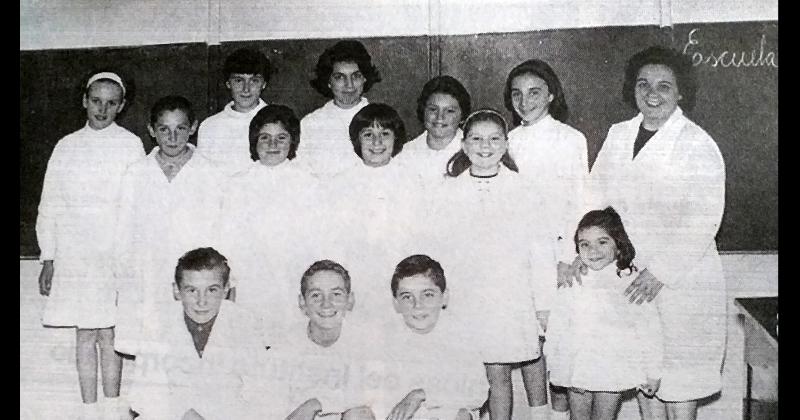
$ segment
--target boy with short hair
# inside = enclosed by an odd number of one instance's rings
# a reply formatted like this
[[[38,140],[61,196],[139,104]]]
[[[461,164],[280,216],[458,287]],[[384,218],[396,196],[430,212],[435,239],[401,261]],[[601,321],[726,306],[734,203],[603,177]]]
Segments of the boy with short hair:
[[[344,325],[346,316],[351,312],[355,304],[355,296],[351,289],[351,280],[348,271],[338,263],[330,260],[322,260],[314,263],[303,273],[298,300],[300,309],[309,320],[303,324],[293,323],[274,347],[275,354],[269,361],[274,364],[267,375],[286,385],[290,398],[288,407],[296,406],[305,399],[312,398],[321,402],[321,418],[326,418],[325,413],[335,413],[343,418],[369,418],[372,414],[368,407],[372,392],[380,392],[380,384],[370,385],[370,378],[382,378],[382,362],[372,357],[367,351],[373,344],[363,342],[364,336],[359,334],[358,330],[367,331],[368,327],[361,325]]]
[[[175,307],[164,320],[165,324],[160,331],[146,337],[137,358],[133,383],[129,398],[132,409],[144,418],[163,419],[198,418],[245,418],[252,409],[245,397],[245,387],[250,379],[247,373],[253,372],[266,352],[263,335],[255,318],[246,311],[225,299],[229,286],[229,268],[225,257],[212,248],[198,248],[188,252],[179,259],[174,273],[173,297],[181,303],[182,311]]]
[[[243,48],[237,50],[227,57],[224,64],[223,73],[226,80],[225,84],[232,98],[223,110],[205,119],[200,126],[197,143],[198,149],[212,159],[218,161],[231,174],[247,168],[252,162],[249,146],[249,124],[257,112],[268,104],[261,99],[261,94],[268,84],[272,71],[271,63],[267,57],[258,50]]]

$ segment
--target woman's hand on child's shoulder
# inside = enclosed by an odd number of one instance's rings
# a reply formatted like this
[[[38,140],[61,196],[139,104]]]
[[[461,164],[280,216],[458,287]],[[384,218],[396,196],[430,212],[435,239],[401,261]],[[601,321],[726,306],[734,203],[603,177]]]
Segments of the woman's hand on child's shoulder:
[[[664,285],[646,269],[644,268],[625,290],[624,294],[629,297],[630,303],[635,303],[640,304],[646,301],[651,302],[658,294]]]
[[[581,279],[581,275],[584,275],[588,273],[588,268],[580,257],[581,256],[577,256],[571,265],[560,261],[559,262],[557,268],[558,277],[557,280],[557,288],[568,287],[572,287],[574,279],[580,285],[582,285]]]

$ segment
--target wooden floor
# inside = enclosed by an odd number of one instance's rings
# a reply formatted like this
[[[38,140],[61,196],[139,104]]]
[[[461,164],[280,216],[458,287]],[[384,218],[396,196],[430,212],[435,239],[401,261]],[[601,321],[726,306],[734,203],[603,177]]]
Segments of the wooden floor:
[[[75,329],[61,328],[46,328],[41,326],[40,317],[45,298],[38,295],[37,277],[40,266],[36,261],[20,260],[20,419],[63,419],[74,418],[73,414],[81,406],[75,363]],[[734,420],[742,418],[743,373],[743,336],[734,311],[731,304],[728,329],[728,350],[723,378],[723,394],[700,408],[698,418],[702,420]],[[530,420],[529,414],[525,409],[526,402],[522,388],[520,373],[514,371],[515,407],[514,420]],[[634,400],[624,402],[618,417],[619,420],[639,420],[638,409]],[[133,362],[125,360],[123,368],[122,397],[127,395]]]

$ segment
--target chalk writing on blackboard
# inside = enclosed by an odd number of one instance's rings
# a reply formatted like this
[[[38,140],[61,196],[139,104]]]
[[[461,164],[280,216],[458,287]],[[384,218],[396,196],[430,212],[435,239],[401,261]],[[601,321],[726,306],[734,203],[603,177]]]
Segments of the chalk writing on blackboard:
[[[694,66],[707,65],[713,67],[769,67],[778,68],[776,53],[768,49],[766,43],[766,35],[762,34],[758,46],[750,51],[735,51],[725,50],[708,52],[701,49],[700,35],[697,28],[693,28],[688,34],[688,38],[683,49],[683,54],[690,55]]]

